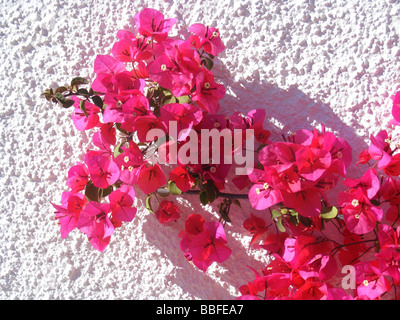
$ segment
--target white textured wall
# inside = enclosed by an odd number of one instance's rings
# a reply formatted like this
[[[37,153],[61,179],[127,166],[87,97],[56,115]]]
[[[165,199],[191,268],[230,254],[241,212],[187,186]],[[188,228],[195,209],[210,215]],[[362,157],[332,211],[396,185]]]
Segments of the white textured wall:
[[[55,107],[38,96],[44,89],[57,84],[61,85],[78,75],[93,79],[93,62],[96,54],[110,54],[118,29],[129,27],[133,14],[146,7],[158,9],[168,17],[175,17],[179,20],[172,33],[186,36],[189,24],[198,22],[219,27],[226,48],[214,70],[218,80],[227,87],[227,95],[222,101],[222,112],[245,111],[254,108],[266,108],[271,121],[266,123],[277,139],[280,133],[311,127],[322,122],[331,130],[343,137],[354,147],[354,157],[366,146],[369,134],[385,128],[390,118],[391,105],[390,96],[400,88],[399,70],[400,62],[400,3],[394,0],[244,1],[213,0],[209,1],[145,1],[105,0],[57,1],[53,0],[11,1],[1,0],[0,9],[0,299],[233,299],[239,286],[253,280],[253,274],[246,266],[262,267],[262,253],[254,250],[247,257],[248,236],[243,236],[241,225],[249,210],[232,212],[233,225],[227,227],[229,245],[234,252],[228,261],[218,266],[213,265],[205,275],[187,263],[181,254],[177,234],[183,226],[184,219],[163,228],[138,202],[139,210],[133,222],[125,225],[115,233],[108,248],[101,254],[93,249],[84,235],[76,230],[62,241],[49,201],[59,203],[61,192],[66,190],[66,175],[69,168],[82,157],[91,137],[74,129],[70,117],[70,111]],[[181,204],[184,214],[203,210],[188,196]],[[357,168],[351,168],[350,174],[358,175]],[[215,214],[208,207],[208,219]],[[400,130],[390,130],[396,138]]]

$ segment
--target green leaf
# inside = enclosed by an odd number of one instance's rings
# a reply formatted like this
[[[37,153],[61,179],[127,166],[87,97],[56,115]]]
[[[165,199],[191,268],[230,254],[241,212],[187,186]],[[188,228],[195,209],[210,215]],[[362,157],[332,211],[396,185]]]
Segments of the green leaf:
[[[273,219],[280,218],[282,216],[282,212],[276,209],[275,209],[270,213],[272,213],[272,217]]]
[[[177,99],[175,96],[168,96],[167,98],[163,100],[163,105],[164,105],[172,103],[177,103],[178,100]]]
[[[78,86],[83,84],[87,84],[89,83],[88,80],[82,77],[76,77],[72,79],[71,83],[71,87]]]
[[[62,86],[60,87],[59,87],[54,91],[57,93],[62,93],[68,90],[66,87]]]
[[[68,108],[72,106],[74,106],[72,105],[76,102],[74,100],[70,99],[66,99],[62,104],[64,108]]]
[[[113,190],[113,186],[110,185],[110,186],[105,189],[102,189],[100,190],[103,198],[108,196]]]
[[[210,70],[212,69],[214,64],[212,59],[208,58],[205,58],[204,63],[207,69]]]
[[[310,227],[312,224],[312,219],[310,218],[299,215],[299,219],[302,224],[306,227]]]
[[[88,95],[88,90],[83,88],[82,89],[78,89],[76,93],[80,95]]]
[[[226,206],[223,206],[221,202],[221,206],[219,208],[219,213],[222,219],[227,222],[231,222],[231,219],[229,218],[229,214],[226,209]]]
[[[89,202],[90,201],[94,201],[99,202],[99,188],[95,186],[94,185],[92,181],[90,180],[86,186],[85,191],[85,195]]]
[[[176,186],[175,182],[171,181],[169,181],[168,184],[168,188],[170,193],[174,195],[178,195],[182,194],[182,191]]]
[[[153,195],[154,194],[149,194],[146,199],[145,202],[146,207],[153,215],[154,213],[154,212],[151,206],[151,198]]]
[[[203,205],[205,205],[209,203],[207,193],[206,191],[201,191],[200,194],[200,200]]]
[[[325,219],[327,220],[336,218],[338,211],[336,207],[334,206],[330,206],[332,207],[322,207],[321,210],[321,215],[320,213],[321,218]]]
[[[215,185],[211,179],[210,180],[209,179],[205,185],[205,189],[207,193],[207,196],[209,203],[212,203],[218,196],[219,191],[217,187]]]
[[[80,106],[79,106],[82,111],[84,114],[86,118],[88,118],[88,114],[86,109],[85,106],[85,100],[81,100],[80,102]]]
[[[92,100],[95,105],[101,109],[103,109],[103,101],[101,97],[96,95],[90,98],[92,99]]]
[[[116,128],[121,132],[127,135],[129,135],[129,133],[125,130],[121,128],[121,123],[116,123]]]
[[[123,150],[121,150],[121,146],[125,143],[123,142],[120,143],[115,147],[114,152],[114,158],[115,158],[123,152]]]
[[[54,94],[54,97],[61,103],[63,103],[65,100],[65,96],[58,92]]]
[[[290,212],[290,216],[289,219],[290,223],[291,223],[296,226],[298,225],[300,220],[299,221],[299,216],[297,212]]]
[[[278,219],[276,224],[279,231],[284,232],[286,231],[285,227],[283,226],[283,222],[282,218],[280,218]]]
[[[241,205],[239,200],[238,199],[234,199],[233,201],[232,199],[232,203],[236,205],[241,208]]]
[[[191,100],[190,96],[186,95],[187,96],[181,96],[176,98],[180,104],[185,103],[189,104],[191,101]]]

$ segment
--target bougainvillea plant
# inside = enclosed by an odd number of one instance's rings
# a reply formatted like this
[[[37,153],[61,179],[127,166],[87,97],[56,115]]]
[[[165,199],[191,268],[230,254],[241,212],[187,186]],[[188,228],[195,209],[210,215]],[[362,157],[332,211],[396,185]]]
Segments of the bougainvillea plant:
[[[352,163],[352,150],[347,141],[324,129],[301,130],[276,140],[263,125],[268,113],[263,109],[256,109],[244,114],[238,111],[228,115],[219,113],[220,102],[225,93],[225,87],[214,78],[213,61],[225,48],[218,29],[197,23],[189,27],[190,36],[186,39],[168,35],[177,21],[153,9],[145,9],[134,16],[136,26],[129,30],[119,30],[110,55],[98,55],[94,62],[95,80],[89,85],[87,78],[74,77],[69,85],[48,89],[43,94],[47,100],[72,109],[72,122],[78,131],[91,130],[94,149],[87,150],[83,162],[78,162],[68,170],[67,184],[68,190],[62,193],[60,205],[53,203],[62,238],[66,238],[71,231],[77,229],[85,234],[93,247],[102,252],[107,248],[116,228],[133,220],[137,211],[135,188],[139,188],[146,196],[143,200],[147,208],[161,224],[168,224],[179,219],[185,219],[184,229],[179,233],[181,253],[204,273],[212,263],[222,263],[230,258],[231,252],[225,230],[231,221],[229,214],[232,205],[240,206],[242,201],[249,201],[252,209],[243,223],[243,232],[251,237],[250,246],[264,251],[271,261],[263,270],[254,270],[254,279],[238,288],[241,294],[237,299],[345,299],[354,300],[398,298],[397,288],[400,284],[400,236],[398,227],[400,214],[400,152],[385,129],[370,137],[369,148],[361,152],[356,165],[365,167],[365,173],[360,177],[348,177],[347,170]],[[197,194],[202,205],[215,203],[220,217],[218,221],[206,221],[200,213],[184,214],[170,197]],[[393,96],[392,125],[400,125],[400,92]],[[345,188],[334,201],[330,200],[329,194],[340,182]],[[224,192],[227,184],[234,185],[240,192],[234,194]],[[228,175],[239,168],[234,178]],[[257,152],[243,152],[252,148]]]

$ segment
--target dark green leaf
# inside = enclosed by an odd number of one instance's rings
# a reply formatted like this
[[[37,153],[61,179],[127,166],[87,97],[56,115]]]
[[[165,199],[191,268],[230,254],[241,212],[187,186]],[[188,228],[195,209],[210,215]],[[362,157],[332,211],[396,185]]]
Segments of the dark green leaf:
[[[208,58],[205,58],[204,63],[207,69],[210,70],[212,69],[214,64],[212,59]]]
[[[74,106],[72,105],[76,102],[74,100],[70,99],[66,99],[63,104],[62,104],[64,108],[68,108],[72,106]]]
[[[201,191],[200,194],[200,200],[203,205],[205,205],[209,203],[207,193],[206,191]]]
[[[83,84],[87,84],[89,83],[87,79],[80,77],[76,77],[72,79],[71,83],[71,87],[78,86]]]
[[[64,94],[63,96],[62,94],[58,92],[54,94],[54,97],[61,103],[63,103],[65,100]]]
[[[98,202],[99,200],[99,188],[94,186],[92,182],[93,181],[89,181],[87,185],[86,184],[85,195],[89,202],[90,201],[94,201]]]
[[[85,106],[85,100],[81,100],[80,103],[80,108],[84,114],[86,118],[88,118],[88,114],[86,109]]]
[[[299,219],[302,224],[306,227],[310,227],[312,224],[312,219],[310,219],[310,218],[299,215]]]
[[[88,90],[83,88],[77,90],[77,94],[82,95],[88,95]]]
[[[231,202],[241,208],[241,205],[239,200],[237,199],[235,199]]]
[[[96,95],[91,98],[94,104],[101,109],[103,108],[103,101],[101,97]]]
[[[60,87],[59,87],[54,91],[57,93],[62,93],[68,90],[69,89],[63,86]]]
[[[103,198],[108,196],[113,190],[113,188],[114,187],[110,186],[109,187],[105,189],[101,189],[101,192],[100,192]]]

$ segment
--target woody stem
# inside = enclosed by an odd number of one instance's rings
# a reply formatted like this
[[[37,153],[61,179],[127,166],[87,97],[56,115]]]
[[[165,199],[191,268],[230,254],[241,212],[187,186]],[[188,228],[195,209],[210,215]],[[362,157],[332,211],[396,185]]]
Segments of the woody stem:
[[[218,196],[223,198],[232,199],[248,199],[248,194],[240,194],[222,193],[218,193]],[[189,190],[181,194],[190,195],[200,195],[200,190]],[[169,195],[170,193],[168,189],[159,188],[156,192],[163,195]]]

